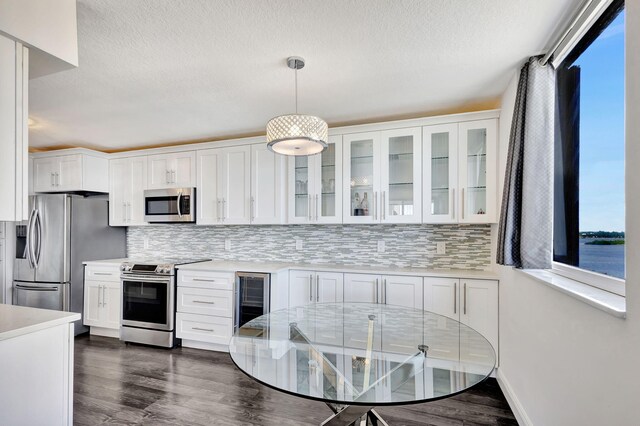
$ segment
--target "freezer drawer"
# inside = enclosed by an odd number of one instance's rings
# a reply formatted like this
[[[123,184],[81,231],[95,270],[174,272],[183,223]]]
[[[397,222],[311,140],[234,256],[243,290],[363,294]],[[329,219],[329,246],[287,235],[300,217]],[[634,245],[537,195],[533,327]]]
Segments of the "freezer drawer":
[[[14,305],[63,311],[69,310],[66,305],[66,294],[69,289],[69,284],[48,284],[21,282],[14,282],[13,301]]]

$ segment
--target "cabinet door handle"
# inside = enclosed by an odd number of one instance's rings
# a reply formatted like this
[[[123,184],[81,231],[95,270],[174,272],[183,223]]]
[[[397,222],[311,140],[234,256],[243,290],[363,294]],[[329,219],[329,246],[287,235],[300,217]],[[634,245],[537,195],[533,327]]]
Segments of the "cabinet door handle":
[[[381,206],[381,212],[382,220],[385,220],[386,218],[386,191],[382,191]]]
[[[454,314],[457,314],[457,282],[454,282],[454,289],[453,296],[454,294],[453,300],[454,304],[453,305],[453,310]]]
[[[192,281],[199,282],[208,282],[213,283],[217,281],[214,279],[210,279],[196,278],[192,278]]]
[[[461,188],[461,216],[463,220],[465,217],[465,187]]]
[[[312,211],[311,204],[312,200],[310,195],[307,195],[308,205],[308,218],[310,222],[312,219]]]
[[[466,315],[467,313],[467,285],[468,284],[464,283],[464,300],[463,311],[463,315]]]
[[[172,175],[172,183],[176,183],[177,181],[177,175],[175,170],[173,170],[171,171]]]
[[[222,221],[226,220],[225,219],[225,215],[226,199],[224,198],[222,198]]]
[[[379,303],[379,280],[377,277],[375,282],[376,292],[376,302],[374,303]]]
[[[130,222],[131,220],[131,203],[127,202],[126,205],[127,206],[126,211],[126,218],[127,222]]]
[[[318,203],[319,197],[317,193],[315,196],[315,220],[318,221]]]
[[[319,276],[317,273],[316,278],[316,302],[319,302]]]
[[[106,285],[102,285],[103,301],[103,306],[104,308],[107,304],[106,299]]]
[[[250,202],[250,213],[251,221],[254,221],[255,217],[255,199],[252,195]]]
[[[212,305],[216,303],[211,301],[194,300],[191,302],[195,303],[204,304],[208,304]]]
[[[99,285],[98,288],[98,307],[101,307],[102,305],[102,285]]]
[[[208,329],[197,327],[192,327],[192,330],[195,330],[209,332],[214,332],[214,329]]]
[[[112,276],[113,274],[114,273],[106,272],[94,272],[94,275],[108,276]]]
[[[387,278],[383,279],[383,296],[384,304],[387,304]]]
[[[127,203],[123,202],[123,222],[126,222],[127,218],[127,209],[126,204]]]
[[[451,188],[451,218],[454,219],[455,219],[455,189],[453,188]]]
[[[216,219],[219,223],[221,220],[221,201],[218,197],[216,200],[217,208],[217,217]]]
[[[170,183],[170,172],[167,168],[167,170],[165,170],[165,180],[167,184]]]
[[[311,273],[309,276],[309,295],[310,293],[309,300],[310,302],[313,301],[313,289],[312,285],[313,281],[313,276]]]
[[[54,173],[52,172],[50,172],[50,185],[51,187],[55,186],[54,175]]]
[[[55,186],[60,186],[60,184],[59,173],[56,172],[54,177],[55,177],[54,182],[55,180]]]
[[[377,193],[375,190],[373,193],[373,217],[374,221],[377,220]]]

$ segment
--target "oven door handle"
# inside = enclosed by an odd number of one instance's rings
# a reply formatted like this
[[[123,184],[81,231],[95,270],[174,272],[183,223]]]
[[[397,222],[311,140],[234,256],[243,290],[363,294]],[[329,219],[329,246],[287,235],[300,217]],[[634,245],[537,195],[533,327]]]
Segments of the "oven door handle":
[[[164,276],[160,277],[151,275],[146,276],[134,275],[121,275],[121,281],[138,282],[164,282],[170,284],[172,280],[173,276]]]

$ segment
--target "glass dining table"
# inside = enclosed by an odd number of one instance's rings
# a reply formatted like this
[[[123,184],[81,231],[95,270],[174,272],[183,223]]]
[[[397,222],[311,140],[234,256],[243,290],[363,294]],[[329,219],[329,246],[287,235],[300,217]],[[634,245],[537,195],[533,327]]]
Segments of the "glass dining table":
[[[230,342],[230,356],[237,367],[253,379],[271,388],[293,395],[326,403],[333,413],[322,425],[347,425],[356,424],[387,425],[374,408],[381,406],[421,403],[449,397],[462,392],[484,381],[495,369],[496,355],[490,343],[479,333],[454,319],[427,311],[384,304],[356,303],[320,303],[274,311],[252,320],[239,327]]]

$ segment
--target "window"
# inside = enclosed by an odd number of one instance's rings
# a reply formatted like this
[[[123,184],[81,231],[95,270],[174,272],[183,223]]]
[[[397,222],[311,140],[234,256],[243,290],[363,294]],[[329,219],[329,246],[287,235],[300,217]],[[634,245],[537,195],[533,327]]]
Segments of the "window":
[[[623,1],[614,1],[557,68],[557,100],[555,156],[554,221],[554,270],[564,275],[624,295],[625,262],[624,251],[625,222],[624,165],[624,64],[625,14]]]

